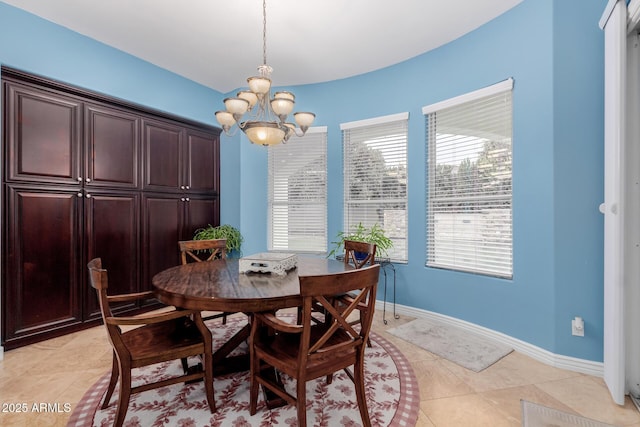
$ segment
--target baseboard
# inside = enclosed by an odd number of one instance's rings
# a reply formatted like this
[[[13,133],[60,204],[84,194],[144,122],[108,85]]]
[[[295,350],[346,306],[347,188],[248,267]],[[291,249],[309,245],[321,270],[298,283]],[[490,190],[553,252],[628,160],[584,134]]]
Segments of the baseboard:
[[[602,378],[604,374],[603,363],[590,361],[562,355],[558,355],[534,345],[493,330],[478,325],[452,317],[429,311],[401,305],[397,304],[394,306],[387,302],[386,306],[387,314],[390,308],[400,315],[404,315],[417,318],[422,318],[437,321],[461,328],[491,340],[511,347],[515,350],[534,359],[551,366],[572,371],[586,374]],[[383,310],[383,302],[379,300],[376,303],[376,310]],[[389,315],[388,319],[394,318]]]

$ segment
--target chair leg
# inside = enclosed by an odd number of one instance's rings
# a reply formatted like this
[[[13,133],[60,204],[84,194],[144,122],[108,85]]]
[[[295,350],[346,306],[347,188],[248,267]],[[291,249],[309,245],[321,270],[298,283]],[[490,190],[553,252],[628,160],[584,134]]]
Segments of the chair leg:
[[[112,368],[110,381],[104,399],[101,409],[106,409],[109,405],[109,403],[119,377],[119,366],[117,358],[114,351],[112,359]]]
[[[216,408],[214,394],[213,363],[212,356],[210,353],[205,355],[203,363],[205,387],[207,400],[210,408],[210,412],[212,413],[216,412]]]
[[[306,381],[298,377],[296,388],[296,400],[298,423],[298,427],[306,427],[307,423],[306,422]]]
[[[259,368],[260,362],[258,358],[253,354],[251,354],[250,365],[250,415],[254,415],[257,411],[257,401],[259,388],[259,384],[256,377],[260,374]]]
[[[367,347],[371,348],[372,346],[370,338],[368,336],[367,341]],[[360,322],[361,326],[364,319],[363,318],[363,314],[361,310],[360,312]]]
[[[357,402],[360,413],[362,419],[363,427],[371,427],[371,423],[367,408],[366,397],[364,382],[364,364],[363,355],[360,355],[357,360],[354,366],[354,381],[356,392]],[[364,352],[364,349],[360,350]]]
[[[131,393],[131,369],[123,369],[124,372],[120,372],[120,386],[119,397],[116,415],[116,419],[113,425],[115,427],[121,427],[124,422],[128,408],[129,401]]]

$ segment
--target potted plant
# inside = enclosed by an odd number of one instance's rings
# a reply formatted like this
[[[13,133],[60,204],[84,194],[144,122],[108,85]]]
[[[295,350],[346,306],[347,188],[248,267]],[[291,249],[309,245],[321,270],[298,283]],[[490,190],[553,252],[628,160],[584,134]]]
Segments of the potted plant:
[[[329,252],[328,257],[339,255],[343,250],[345,240],[364,242],[375,244],[377,248],[377,255],[383,256],[387,255],[388,250],[393,247],[393,241],[387,237],[383,228],[377,223],[374,224],[370,227],[365,227],[362,223],[358,223],[350,232],[341,231],[337,233],[336,239],[337,240],[331,243],[334,245],[333,249]],[[363,254],[365,258],[367,254]]]
[[[226,251],[229,256],[234,251],[240,254],[241,252],[241,247],[243,240],[243,238],[239,230],[231,225],[226,224],[224,225],[216,226],[208,225],[207,227],[199,229],[195,231],[193,239],[196,240],[226,239]]]

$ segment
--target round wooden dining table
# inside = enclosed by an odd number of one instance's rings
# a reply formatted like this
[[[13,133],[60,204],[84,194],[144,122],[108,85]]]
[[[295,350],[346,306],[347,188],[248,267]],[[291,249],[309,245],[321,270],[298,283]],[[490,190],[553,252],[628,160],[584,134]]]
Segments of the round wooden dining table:
[[[265,273],[239,273],[239,260],[232,258],[186,264],[172,267],[157,274],[152,278],[154,292],[158,300],[165,304],[187,309],[206,311],[241,312],[249,315],[254,312],[269,311],[301,306],[302,300],[300,293],[299,276],[319,275],[343,272],[355,268],[341,261],[317,257],[305,257],[299,256],[296,267],[290,270],[284,275]],[[214,376],[248,369],[248,355],[229,356],[231,352],[249,337],[250,326],[249,322],[213,354]]]
[[[243,312],[248,313],[300,306],[301,302],[299,283],[299,276],[331,274],[345,271],[354,268],[341,261],[317,257],[300,257],[297,262],[297,267],[290,270],[284,275],[265,273],[239,273],[239,260],[230,258],[176,266],[156,274],[152,279],[155,296],[163,303],[186,309],[209,311]]]

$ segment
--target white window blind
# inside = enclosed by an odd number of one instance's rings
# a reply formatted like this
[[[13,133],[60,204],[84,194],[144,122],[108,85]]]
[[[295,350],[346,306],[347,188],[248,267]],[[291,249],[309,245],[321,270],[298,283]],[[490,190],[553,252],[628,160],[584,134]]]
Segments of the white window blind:
[[[270,147],[268,152],[269,190],[268,202],[269,216],[269,239],[268,250],[275,251],[310,252],[327,253],[327,191],[326,187],[327,167],[327,134],[326,127],[310,128],[304,137],[292,137],[287,143]]]
[[[394,245],[385,256],[394,261],[407,262],[407,157],[408,113],[394,115],[362,121],[342,124],[344,159],[344,231],[352,230],[359,222],[368,227],[377,224],[384,229],[387,236],[393,241]]]
[[[436,267],[508,278],[512,278],[513,262],[512,235],[512,87],[514,82],[510,79],[496,85],[447,101],[423,108],[426,118],[427,151],[426,266]]]

